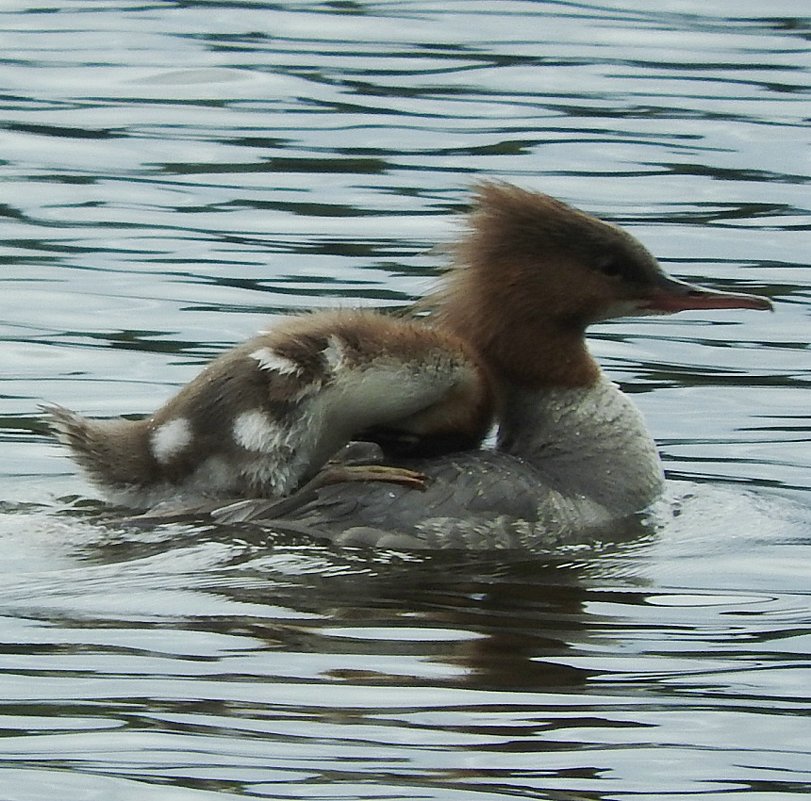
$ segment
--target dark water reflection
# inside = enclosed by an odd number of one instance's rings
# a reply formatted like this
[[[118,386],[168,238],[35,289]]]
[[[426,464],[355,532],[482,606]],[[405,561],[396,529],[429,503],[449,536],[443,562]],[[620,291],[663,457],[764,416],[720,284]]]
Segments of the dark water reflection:
[[[2,478],[0,501],[0,779],[8,801],[101,798],[545,799],[794,798],[809,793],[809,647],[811,643],[808,378],[808,23],[793,0],[757,4],[504,2],[271,3],[253,2],[28,2],[0,8],[0,155],[3,172],[0,318]],[[614,380],[634,395],[658,438],[671,481],[667,498],[641,531],[619,544],[547,554],[438,555],[344,552],[245,528],[117,528],[104,524],[92,492],[51,444],[34,408],[44,398],[98,415],[150,411],[214,354],[290,310],[341,305],[402,306],[430,287],[467,187],[485,175],[548,191],[632,229],[676,274],[724,288],[767,293],[777,304],[776,315],[698,314],[606,324],[593,331],[592,347]]]

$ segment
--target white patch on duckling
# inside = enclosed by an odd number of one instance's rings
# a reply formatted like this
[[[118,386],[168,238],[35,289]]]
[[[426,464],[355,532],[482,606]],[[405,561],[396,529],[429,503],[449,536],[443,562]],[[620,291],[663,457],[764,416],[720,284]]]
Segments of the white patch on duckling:
[[[327,340],[327,344],[321,352],[325,358],[328,368],[333,372],[343,366],[346,357],[343,345],[339,338],[335,335],[330,335]]]
[[[169,462],[190,445],[193,439],[193,433],[189,421],[185,418],[175,418],[164,423],[151,432],[150,439],[150,447],[155,458],[161,465]]]
[[[300,375],[302,371],[300,366],[294,361],[286,357],[280,355],[268,347],[262,347],[250,353],[250,357],[257,361],[261,370],[278,373],[282,375],[291,375],[296,376]]]
[[[278,448],[283,438],[283,433],[263,411],[256,409],[239,414],[234,421],[232,431],[235,442],[247,451],[269,453]]]

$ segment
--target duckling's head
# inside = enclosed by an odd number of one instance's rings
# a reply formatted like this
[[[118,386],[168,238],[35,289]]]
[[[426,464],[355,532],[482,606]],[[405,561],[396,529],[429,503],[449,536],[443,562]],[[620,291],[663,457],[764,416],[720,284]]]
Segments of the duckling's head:
[[[485,182],[476,187],[473,208],[468,218],[468,230],[457,247],[455,267],[449,273],[439,299],[438,319],[473,342],[503,373],[527,373],[529,354],[536,354],[532,371],[558,371],[575,384],[587,383],[595,377],[596,366],[584,356],[583,335],[587,326],[597,321],[631,315],[667,314],[690,309],[772,308],[768,299],[751,295],[708,290],[673,279],[662,270],[654,256],[631,234],[547,195],[503,183]],[[545,358],[540,363],[536,355],[542,352]]]

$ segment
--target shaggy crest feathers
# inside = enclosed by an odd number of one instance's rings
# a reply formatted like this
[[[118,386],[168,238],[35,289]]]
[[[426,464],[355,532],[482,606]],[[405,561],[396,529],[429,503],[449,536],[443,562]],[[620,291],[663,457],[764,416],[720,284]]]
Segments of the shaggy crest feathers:
[[[624,231],[545,194],[532,192],[503,183],[485,182],[476,186],[473,207],[467,219],[467,230],[455,248],[455,259],[439,290],[428,298],[426,307],[434,309],[433,318],[437,326],[456,333],[480,352],[498,380],[521,386],[590,386],[598,380],[599,368],[588,353],[582,333],[589,324],[607,316],[614,302],[621,302],[631,285],[644,285],[658,280],[662,274],[654,257],[639,242]],[[605,273],[615,266],[625,280],[620,284]]]

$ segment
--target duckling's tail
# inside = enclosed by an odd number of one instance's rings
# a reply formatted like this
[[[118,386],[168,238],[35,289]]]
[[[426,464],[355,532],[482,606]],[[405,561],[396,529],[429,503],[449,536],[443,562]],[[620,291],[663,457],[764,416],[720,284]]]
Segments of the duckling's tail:
[[[121,417],[106,420],[90,419],[57,404],[44,404],[39,407],[46,415],[50,426],[57,439],[70,450],[72,458],[86,473],[89,479],[107,493],[115,496],[149,484],[154,474],[154,460],[148,449],[148,420],[132,421]]]

